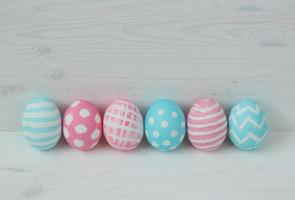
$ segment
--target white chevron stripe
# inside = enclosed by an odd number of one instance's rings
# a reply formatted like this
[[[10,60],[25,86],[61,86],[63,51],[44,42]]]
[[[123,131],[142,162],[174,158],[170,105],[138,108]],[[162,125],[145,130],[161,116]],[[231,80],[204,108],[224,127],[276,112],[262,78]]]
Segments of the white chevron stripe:
[[[209,139],[197,139],[199,140],[194,139],[190,139],[191,142],[202,143],[207,143],[212,142],[221,138],[225,136],[227,132],[227,130],[222,133],[221,134]]]
[[[191,128],[188,128],[188,132],[189,134],[197,136],[202,135],[207,135],[215,133],[224,129],[227,125],[227,123],[224,123],[224,124],[216,129],[208,131],[193,131],[189,129]]]
[[[197,112],[201,112],[206,113],[220,106],[218,103],[213,104],[211,107],[200,108],[195,105],[194,105],[192,109]]]
[[[250,139],[251,139],[258,143],[262,142],[266,135],[267,135],[267,131],[260,139],[258,136],[251,132],[248,132],[247,136],[246,136],[242,139],[239,138],[236,133],[232,128],[229,132],[229,134],[234,136],[234,138],[240,143],[238,144],[242,144],[246,142]]]
[[[200,117],[193,116],[190,112],[189,117],[190,119],[195,120],[204,120],[213,118],[218,116],[225,113],[224,112],[222,109],[218,112],[213,114],[212,114],[204,116],[198,116]]]
[[[224,117],[216,121],[211,123],[201,124],[192,124],[188,123],[188,127],[193,128],[202,128],[216,125],[221,124],[221,123],[226,121],[226,116],[224,116]]]
[[[23,121],[22,125],[25,126],[36,128],[44,128],[53,126],[57,126],[57,125],[61,124],[61,119],[58,119],[58,120],[46,122],[37,122],[27,121]]]
[[[268,121],[264,115],[263,118],[261,122],[260,123],[259,125],[256,121],[254,121],[250,116],[246,116],[248,117],[240,124],[238,124],[238,123],[235,118],[236,117],[231,116],[231,118],[236,125],[237,127],[238,125],[239,129],[243,129],[245,125],[247,125],[249,123],[253,125],[254,127],[259,129],[260,130],[264,125],[264,123],[268,122]]]
[[[249,110],[253,113],[257,114],[256,115],[260,113],[262,110],[263,112],[263,108],[257,104],[256,104],[255,108],[251,106],[248,105],[248,106],[241,108],[240,109],[240,105],[237,105],[236,110],[237,108],[237,115],[243,114],[245,112]]]

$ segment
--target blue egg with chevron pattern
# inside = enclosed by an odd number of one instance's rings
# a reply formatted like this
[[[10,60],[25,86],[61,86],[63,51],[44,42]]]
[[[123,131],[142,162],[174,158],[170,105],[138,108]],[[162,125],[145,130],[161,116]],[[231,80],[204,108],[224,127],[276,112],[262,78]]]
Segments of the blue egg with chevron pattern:
[[[34,147],[39,150],[43,151],[48,150],[52,148],[56,145],[59,140],[61,136],[61,116],[59,111],[57,107],[53,101],[47,98],[43,97],[41,98],[36,98],[32,99],[26,107],[23,114],[22,123],[22,128],[25,139]]]
[[[229,117],[229,136],[233,144],[240,149],[245,150],[253,150],[259,147],[262,143],[266,136],[268,132],[269,126],[267,118],[265,113],[262,107],[253,100],[246,99],[240,102],[232,108]]]

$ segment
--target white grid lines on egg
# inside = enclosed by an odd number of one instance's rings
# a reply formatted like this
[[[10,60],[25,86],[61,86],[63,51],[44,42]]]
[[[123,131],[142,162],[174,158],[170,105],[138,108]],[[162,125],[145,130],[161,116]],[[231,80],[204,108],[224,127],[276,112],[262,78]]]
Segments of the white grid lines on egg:
[[[141,142],[143,135],[143,120],[138,108],[131,103],[125,100],[115,100],[107,109],[104,116],[104,134],[107,141],[111,146],[119,150],[124,151],[128,151],[133,149],[137,147],[137,145]]]

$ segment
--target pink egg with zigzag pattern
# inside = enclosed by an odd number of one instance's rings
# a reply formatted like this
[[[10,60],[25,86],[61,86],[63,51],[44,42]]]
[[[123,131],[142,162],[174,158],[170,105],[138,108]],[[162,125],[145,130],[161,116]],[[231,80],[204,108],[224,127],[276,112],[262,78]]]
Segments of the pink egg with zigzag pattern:
[[[226,137],[227,131],[227,119],[225,113],[223,109],[218,102],[212,99],[199,99],[193,106],[190,110],[188,114],[187,124],[188,134],[189,139],[193,146],[203,151],[211,151],[219,148],[224,141]]]
[[[104,115],[103,124],[104,135],[106,139],[110,146],[121,151],[129,151],[134,149],[138,146],[142,139],[143,135],[143,119],[141,114],[139,110],[135,105],[130,102],[125,100],[120,99],[113,101],[107,109]]]

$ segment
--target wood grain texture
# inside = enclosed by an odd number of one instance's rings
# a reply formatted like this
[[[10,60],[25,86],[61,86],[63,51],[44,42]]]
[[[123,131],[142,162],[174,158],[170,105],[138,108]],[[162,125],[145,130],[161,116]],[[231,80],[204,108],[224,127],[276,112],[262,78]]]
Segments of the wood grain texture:
[[[143,112],[157,98],[172,98],[181,104],[186,111],[196,98],[211,97],[215,98],[228,109],[240,99],[247,97],[257,100],[268,112],[273,129],[282,131],[295,130],[295,92],[295,2],[291,0],[239,0],[148,0],[104,1],[42,0],[12,1],[0,0],[0,108],[0,130],[19,130],[20,118],[24,106],[31,97],[42,96],[52,96],[62,108],[79,98],[89,99],[104,109],[114,98],[121,97],[132,100],[141,107]]]
[[[94,200],[99,199],[120,200],[181,199],[193,200],[197,199],[208,200],[224,199],[231,200],[265,200],[288,200],[295,196],[295,174],[294,170],[295,162],[294,150],[295,132],[284,132],[270,133],[263,146],[255,152],[248,152],[239,150],[229,143],[224,144],[219,150],[207,153],[196,150],[190,144],[185,143],[178,149],[172,152],[165,153],[157,151],[145,143],[141,144],[135,151],[124,153],[111,148],[103,140],[93,151],[81,152],[71,148],[64,143],[60,143],[56,148],[47,152],[40,152],[30,147],[20,133],[10,132],[0,132],[0,151],[5,153],[0,154],[1,165],[0,170],[0,199],[11,200],[25,199],[34,200],[70,199],[75,200],[83,199]]]

